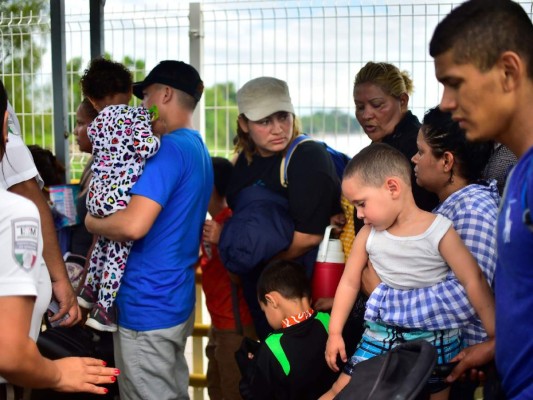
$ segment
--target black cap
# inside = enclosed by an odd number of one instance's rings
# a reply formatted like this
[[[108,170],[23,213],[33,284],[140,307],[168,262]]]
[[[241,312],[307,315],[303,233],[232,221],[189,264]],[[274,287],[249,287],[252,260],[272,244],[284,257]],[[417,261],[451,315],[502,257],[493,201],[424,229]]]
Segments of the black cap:
[[[143,97],[143,89],[150,85],[156,83],[167,85],[184,92],[190,95],[199,101],[203,93],[204,87],[203,83],[197,70],[189,64],[180,61],[170,60],[161,61],[161,62],[150,71],[143,81],[133,83],[133,94],[141,100]]]

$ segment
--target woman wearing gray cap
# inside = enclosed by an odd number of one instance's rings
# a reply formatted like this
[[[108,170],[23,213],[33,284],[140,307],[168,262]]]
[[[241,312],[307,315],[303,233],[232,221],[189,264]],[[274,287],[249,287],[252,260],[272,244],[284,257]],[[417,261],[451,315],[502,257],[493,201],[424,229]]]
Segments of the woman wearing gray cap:
[[[340,211],[340,183],[330,156],[323,145],[312,140],[301,143],[292,154],[287,172],[287,184],[283,184],[280,175],[281,165],[288,148],[300,132],[286,82],[272,77],[259,77],[248,82],[236,93],[239,112],[235,150],[237,154],[234,171],[227,192],[228,203],[234,212],[234,217],[239,217],[239,203],[250,190],[261,189],[268,196],[277,196],[285,201],[288,218],[292,228],[285,243],[280,242],[281,248],[272,254],[264,253],[259,264],[248,265],[248,271],[240,271],[244,294],[251,310],[258,336],[262,339],[271,330],[258,304],[255,289],[255,283],[264,264],[272,258],[294,259],[305,265],[309,276],[311,275],[318,245],[322,239],[325,228],[329,225],[330,217]],[[253,248],[248,250],[258,252],[256,244],[262,245],[266,242],[276,239],[269,229],[272,225],[284,222],[271,206],[261,215],[253,215],[249,217],[266,219],[257,223],[261,228],[246,232],[246,243],[254,243]],[[225,226],[221,240],[243,246],[243,239],[229,236]],[[243,228],[248,222],[243,222]]]

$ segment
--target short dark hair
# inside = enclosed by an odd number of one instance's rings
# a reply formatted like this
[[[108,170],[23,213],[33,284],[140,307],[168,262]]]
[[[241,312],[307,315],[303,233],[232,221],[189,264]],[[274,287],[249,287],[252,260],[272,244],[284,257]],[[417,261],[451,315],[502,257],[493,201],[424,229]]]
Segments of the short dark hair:
[[[266,304],[266,294],[275,291],[279,292],[285,299],[294,299],[311,298],[311,288],[309,280],[306,275],[304,267],[296,262],[288,260],[276,260],[271,262],[265,267],[260,276],[257,285],[257,294],[259,301]]]
[[[30,151],[40,176],[42,177],[45,186],[49,186],[63,184],[65,183],[65,168],[62,164],[51,151],[38,145],[27,145]]]
[[[460,176],[466,179],[469,183],[473,183],[481,179],[483,171],[493,151],[494,146],[494,142],[473,142],[467,141],[465,131],[459,127],[459,124],[452,120],[451,112],[443,112],[438,106],[427,111],[424,117],[421,129],[425,140],[431,149],[432,153],[435,157],[440,157],[447,151],[453,154],[457,165],[457,171]]]
[[[129,93],[132,89],[132,77],[131,73],[123,64],[99,57],[92,60],[80,80],[80,83],[83,95],[92,99],[100,100],[110,95],[121,93]]]
[[[400,177],[406,184],[411,185],[411,167],[410,162],[403,153],[387,144],[381,143],[373,143],[364,148],[352,158],[345,168],[343,179],[346,179],[358,174],[365,185],[379,187],[383,185],[387,177],[392,175]]]
[[[454,61],[458,64],[472,63],[482,71],[486,71],[493,67],[502,53],[506,51],[512,51],[520,55],[524,59],[527,66],[528,76],[533,79],[533,63],[531,58],[533,54],[533,23],[521,5],[509,0],[469,0],[454,9],[437,25],[430,42],[429,50],[431,57],[436,57],[450,50],[453,52]]]
[[[214,177],[214,184],[216,192],[221,196],[225,198],[227,188],[230,180],[233,169],[233,165],[228,159],[221,157],[211,157],[213,165]]]

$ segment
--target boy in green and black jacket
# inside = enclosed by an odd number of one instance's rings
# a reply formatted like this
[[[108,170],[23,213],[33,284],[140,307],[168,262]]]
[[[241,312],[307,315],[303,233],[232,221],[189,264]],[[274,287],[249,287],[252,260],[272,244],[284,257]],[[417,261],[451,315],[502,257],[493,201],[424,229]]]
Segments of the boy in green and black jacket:
[[[285,260],[278,260],[269,264],[262,273],[258,282],[258,298],[261,306],[271,327],[275,329],[259,347],[252,359],[245,368],[240,388],[243,399],[315,400],[328,390],[338,375],[328,368],[324,355],[328,332],[329,314],[314,311],[311,307],[311,291],[309,281],[302,266],[294,262]]]

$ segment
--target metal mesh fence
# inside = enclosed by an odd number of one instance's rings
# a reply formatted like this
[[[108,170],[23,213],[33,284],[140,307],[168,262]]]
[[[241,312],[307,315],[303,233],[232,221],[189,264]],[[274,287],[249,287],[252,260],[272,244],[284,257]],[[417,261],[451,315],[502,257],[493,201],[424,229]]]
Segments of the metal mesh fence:
[[[202,2],[203,32],[203,45],[201,69],[206,88],[201,108],[205,125],[201,127],[212,155],[231,156],[237,116],[235,91],[248,80],[261,75],[275,76],[288,82],[296,111],[305,131],[350,154],[354,154],[368,142],[355,119],[352,92],[355,73],[368,61],[388,61],[407,71],[415,82],[415,91],[410,100],[410,109],[421,118],[426,109],[438,104],[440,92],[427,46],[435,25],[459,2],[447,2],[407,0],[362,2],[264,1]],[[53,89],[50,48],[50,16],[45,10],[40,14],[4,13],[0,16],[1,74],[21,123],[26,143],[54,149],[52,95]],[[105,52],[115,60],[123,62],[131,69],[135,79],[140,79],[158,62],[165,59],[189,60],[189,3],[174,2],[164,5],[154,1],[136,6],[137,2],[107,2],[104,16]],[[75,110],[81,98],[78,81],[90,58],[89,19],[89,2],[67,1],[65,30],[67,67],[69,128],[72,132],[75,121]],[[89,155],[80,153],[71,137],[70,155],[72,178],[78,177]],[[532,2],[520,2],[528,13],[532,14]]]

